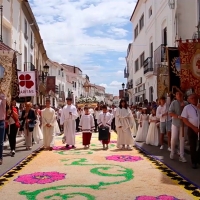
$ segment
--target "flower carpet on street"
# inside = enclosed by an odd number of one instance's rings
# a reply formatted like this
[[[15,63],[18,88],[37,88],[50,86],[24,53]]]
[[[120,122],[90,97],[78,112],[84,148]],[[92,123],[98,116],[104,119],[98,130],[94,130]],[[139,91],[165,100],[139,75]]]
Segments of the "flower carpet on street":
[[[9,178],[9,174],[0,178],[0,183],[8,179],[7,184],[0,184],[0,200],[10,200],[68,200],[66,199],[74,200],[186,200],[199,199],[194,196],[180,184],[158,168],[156,164],[138,150],[134,148],[132,151],[128,150],[120,150],[116,148],[117,135],[112,133],[111,143],[108,150],[103,150],[101,143],[97,140],[98,134],[94,133],[91,142],[90,149],[84,149],[81,142],[82,138],[81,134],[76,136],[76,149],[66,149],[62,142],[62,136],[57,137],[55,146],[53,151],[41,151],[31,159],[27,159],[27,165],[23,165],[16,167],[8,173],[14,172],[13,176]],[[168,171],[168,173],[175,173],[172,171]]]
[[[121,162],[136,162],[144,159],[140,158],[142,157],[137,156],[123,155],[115,155],[111,156],[107,156],[106,158],[107,160],[111,160]]]

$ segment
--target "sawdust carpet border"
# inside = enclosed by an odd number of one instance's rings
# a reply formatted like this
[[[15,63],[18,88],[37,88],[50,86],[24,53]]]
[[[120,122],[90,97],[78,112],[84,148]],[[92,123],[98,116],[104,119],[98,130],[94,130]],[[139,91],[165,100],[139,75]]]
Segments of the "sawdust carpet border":
[[[171,178],[172,181],[173,179],[173,182],[183,188],[191,195],[196,199],[200,200],[198,197],[200,197],[200,188],[199,186],[195,184],[191,181],[166,164],[156,157],[152,155],[147,151],[142,148],[136,144],[135,147],[135,149],[139,151],[139,153],[140,153],[155,165],[155,167],[161,171],[166,175]]]
[[[28,163],[32,161],[35,157],[41,153],[44,149],[45,148],[41,147],[31,153],[30,155],[23,159],[13,167],[9,170],[0,176],[0,188],[4,186],[11,178],[25,167],[26,167]]]

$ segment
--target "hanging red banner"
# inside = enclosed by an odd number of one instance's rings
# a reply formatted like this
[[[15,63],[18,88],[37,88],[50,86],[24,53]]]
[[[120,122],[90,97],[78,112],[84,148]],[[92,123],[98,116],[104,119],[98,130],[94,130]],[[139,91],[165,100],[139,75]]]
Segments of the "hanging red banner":
[[[184,91],[188,91],[186,90],[192,89],[194,90],[196,94],[200,95],[200,41],[198,40],[194,40],[190,41],[188,40],[184,41],[184,42],[180,40],[179,43],[180,61],[181,67],[180,71],[181,89]]]

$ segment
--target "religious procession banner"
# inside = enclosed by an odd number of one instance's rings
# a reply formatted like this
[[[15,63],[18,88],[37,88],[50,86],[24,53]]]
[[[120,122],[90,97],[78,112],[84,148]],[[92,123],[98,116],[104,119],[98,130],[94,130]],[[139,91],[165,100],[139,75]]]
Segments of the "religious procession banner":
[[[181,88],[183,91],[187,91],[188,90],[193,89],[196,94],[200,95],[200,40],[194,40],[190,41],[188,40],[184,41],[180,40],[179,43],[180,59],[180,63],[181,67],[180,72]]]
[[[14,52],[15,51],[0,50],[0,60],[1,76],[2,78],[0,80],[0,93],[2,93],[7,97],[7,101],[10,102],[12,97],[12,85],[15,74],[15,70],[13,66]]]
[[[36,89],[35,72],[33,71],[29,71],[31,72],[18,72],[19,86],[20,92],[19,96],[21,97],[32,96],[36,96]]]

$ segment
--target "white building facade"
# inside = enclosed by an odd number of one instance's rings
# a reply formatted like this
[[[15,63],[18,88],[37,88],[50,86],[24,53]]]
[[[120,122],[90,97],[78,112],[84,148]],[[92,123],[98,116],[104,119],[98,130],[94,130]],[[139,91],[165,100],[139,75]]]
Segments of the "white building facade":
[[[1,4],[3,9],[2,30],[2,42],[17,52],[16,57],[17,55],[17,67],[19,71],[32,71],[37,70],[36,76],[39,75],[39,72],[42,71],[47,59],[47,55],[42,41],[37,23],[33,14],[30,6],[28,2],[19,0],[0,0],[0,6]],[[38,96],[31,99],[34,104],[40,102],[41,104],[44,103],[44,98],[45,94],[40,95],[38,90]],[[39,82],[38,81],[37,85],[41,84]],[[36,79],[39,81],[39,77]]]
[[[160,66],[164,62],[166,57],[165,52],[165,47],[176,47],[177,43],[176,40],[180,38],[185,39],[192,39],[198,23],[199,11],[198,0],[189,1],[187,0],[138,0],[134,10],[130,19],[133,25],[133,42],[127,54],[127,67],[125,71],[125,76],[127,79],[127,86],[130,102],[134,104],[141,102],[145,99],[147,99],[151,102],[157,100],[157,78],[159,78],[156,73],[156,68]],[[160,57],[155,59],[155,52]],[[133,84],[133,85],[129,87],[131,79]],[[160,62],[153,62],[156,60],[160,60]]]

